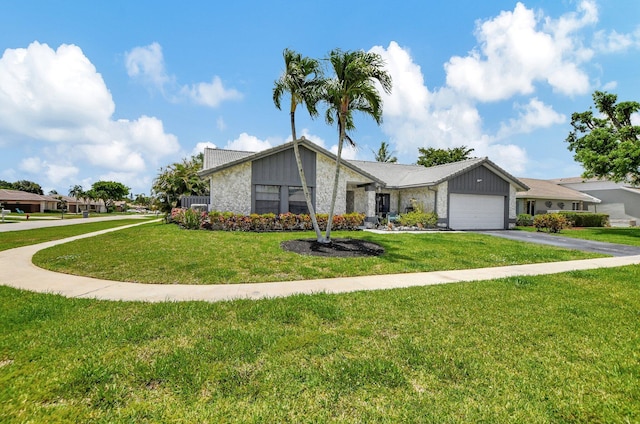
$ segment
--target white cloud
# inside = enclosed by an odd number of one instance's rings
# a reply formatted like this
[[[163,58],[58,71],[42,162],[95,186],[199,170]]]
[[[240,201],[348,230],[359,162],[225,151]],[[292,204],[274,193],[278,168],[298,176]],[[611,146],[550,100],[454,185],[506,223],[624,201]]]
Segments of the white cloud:
[[[0,61],[0,128],[0,138],[7,140],[11,143],[22,142],[36,143],[33,148],[39,150],[41,158],[28,157],[22,161],[22,169],[29,169],[47,179],[42,185],[63,183],[76,184],[72,179],[79,174],[79,166],[88,163],[101,168],[92,172],[119,172],[123,169],[138,175],[162,158],[180,151],[175,135],[165,133],[162,122],[158,118],[143,116],[134,120],[113,120],[115,105],[110,93],[101,76],[79,47],[72,45],[61,45],[56,51],[45,44],[34,42],[26,48],[6,49]],[[44,148],[37,143],[48,142],[53,148]]]
[[[343,148],[341,154],[341,158],[343,159],[352,160],[356,160],[358,151],[357,147],[352,147],[349,143],[345,142],[344,141]],[[330,147],[329,152],[330,150],[333,154],[337,155],[338,150],[338,146],[337,144]]]
[[[593,55],[592,50],[582,47],[579,37],[575,33],[584,27],[597,22],[597,8],[592,1],[583,1],[578,8],[579,13],[569,13],[556,20],[546,18],[525,7],[522,3],[517,3],[513,11],[503,11],[497,17],[478,24],[475,34],[481,46],[464,57],[454,56],[445,65],[447,85],[480,101],[494,101],[506,99],[516,94],[531,94],[534,90],[534,83],[538,81],[546,81],[554,90],[567,95],[586,93],[589,89],[588,75],[578,66]]]
[[[129,52],[125,52],[125,65],[129,76],[140,80],[157,88],[162,92],[165,85],[173,79],[166,73],[164,60],[161,46],[156,41],[148,46],[136,47]]]
[[[601,90],[606,91],[611,91],[617,88],[618,83],[616,82],[618,81],[610,81],[601,86]]]
[[[254,136],[252,136],[246,133],[241,133],[239,137],[234,140],[228,141],[224,149],[240,151],[257,152],[271,148],[273,146],[269,140],[261,140]]]
[[[237,100],[243,98],[240,92],[234,89],[228,89],[224,87],[221,80],[218,76],[214,76],[211,83],[200,83],[189,86],[191,87],[185,86],[181,89],[181,94],[195,102],[195,103],[211,107],[217,107],[222,102],[228,100]]]
[[[602,53],[615,53],[627,51],[632,48],[636,48],[640,47],[640,26],[634,32],[626,34],[621,34],[614,30],[607,33],[603,30],[597,31],[594,35],[593,45],[595,49]]]
[[[497,135],[497,138],[504,138],[516,134],[528,133],[538,128],[546,128],[556,124],[561,124],[566,121],[566,117],[556,112],[553,107],[545,104],[536,98],[532,98],[527,105],[514,104],[514,108],[519,111],[517,119],[510,119],[507,124],[503,123]]]
[[[226,125],[224,120],[222,117],[218,117],[216,121],[216,126],[218,130],[222,131],[226,129]]]
[[[214,143],[210,142],[198,142],[192,151],[191,154],[193,156],[203,153],[205,148],[217,148],[217,147]]]
[[[447,87],[432,91],[426,86],[420,67],[414,63],[408,51],[392,41],[387,48],[376,46],[371,50],[381,55],[386,62],[386,68],[391,74],[394,86],[391,95],[382,94],[384,102],[384,122],[382,129],[396,149],[400,158],[404,157],[414,161],[419,147],[451,148],[463,145],[474,149],[473,154],[479,156],[490,156],[495,162],[511,171],[518,172],[525,167],[527,160],[525,151],[517,146],[506,144],[496,144],[496,138],[483,133],[481,117],[475,105],[464,95]]]

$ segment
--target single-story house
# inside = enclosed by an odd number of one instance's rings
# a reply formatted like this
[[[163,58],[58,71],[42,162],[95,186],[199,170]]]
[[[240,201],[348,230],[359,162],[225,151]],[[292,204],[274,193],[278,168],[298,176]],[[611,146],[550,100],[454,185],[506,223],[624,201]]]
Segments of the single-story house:
[[[579,177],[554,179],[550,181],[560,186],[572,189],[598,198],[602,201],[597,204],[589,205],[589,210],[593,212],[604,213],[608,214],[613,225],[617,221],[633,221],[635,224],[640,223],[640,188],[632,186],[624,182],[616,183],[610,180],[594,178],[586,179]]]
[[[0,189],[0,203],[4,209],[10,210],[13,212],[21,211],[25,213],[31,213],[60,210],[60,198],[66,202],[67,213],[79,213],[87,208],[94,211],[106,211],[101,200],[90,201],[87,203],[82,199],[77,199],[73,197],[62,195],[42,195],[16,190],[4,189]]]
[[[418,205],[428,212],[438,213],[438,226],[454,229],[506,229],[514,226],[516,219],[516,192],[527,190],[528,186],[486,158],[478,158],[429,168],[423,166],[349,160],[342,160],[335,210],[336,214],[360,212],[371,218],[391,213],[403,213]],[[293,150],[294,145],[290,142],[258,153],[205,148],[203,170],[198,174],[210,182],[210,209],[244,214],[255,213],[302,213],[307,212]],[[299,142],[301,156],[314,207],[318,213],[329,213],[335,170],[335,155],[303,138]]]
[[[533,216],[536,215],[563,210],[586,211],[592,206],[601,203],[600,199],[585,193],[566,187],[559,185],[547,180],[524,178],[518,179],[528,186],[530,190],[524,191],[520,191],[516,193],[517,203],[517,214],[525,213]]]

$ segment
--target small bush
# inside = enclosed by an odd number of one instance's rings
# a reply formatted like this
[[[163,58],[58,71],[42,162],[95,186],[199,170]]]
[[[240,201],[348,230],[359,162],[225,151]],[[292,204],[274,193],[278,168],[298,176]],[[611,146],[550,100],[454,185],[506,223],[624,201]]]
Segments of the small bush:
[[[418,210],[414,210],[414,211],[399,215],[398,222],[403,226],[410,226],[424,228],[432,228],[436,226],[438,218],[437,214],[433,212],[429,213]]]
[[[202,228],[214,230],[233,231],[254,231],[258,232],[273,231],[289,231],[312,230],[313,226],[310,216],[306,214],[297,215],[292,213],[276,214],[271,213],[262,215],[256,214],[245,215],[228,212],[212,211],[201,225]],[[365,215],[358,213],[349,213],[351,214],[334,215],[332,227],[335,230],[354,230],[363,225]],[[328,214],[317,214],[317,219],[320,230],[325,231],[328,218]]]
[[[566,211],[568,212],[558,212],[567,218],[571,222],[572,226],[577,227],[605,227],[609,225],[609,214],[601,214],[585,212],[572,212]]]
[[[516,222],[517,227],[518,226],[532,226],[533,224],[533,218],[530,214],[526,214],[522,213],[524,214],[518,214]]]
[[[551,213],[545,214],[536,215],[533,220],[533,224],[537,231],[545,231],[551,233],[559,233],[563,229],[571,227],[571,223],[566,217],[559,213]]]

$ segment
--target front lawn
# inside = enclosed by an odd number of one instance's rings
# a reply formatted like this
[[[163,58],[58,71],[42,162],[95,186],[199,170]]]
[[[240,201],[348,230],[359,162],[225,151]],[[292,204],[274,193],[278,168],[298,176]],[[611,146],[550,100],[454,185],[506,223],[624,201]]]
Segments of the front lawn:
[[[549,262],[598,257],[603,256],[593,254],[502,239],[490,236],[472,233],[426,232],[422,234],[375,234],[367,232],[334,232],[334,238],[347,237],[361,238],[382,245],[387,252],[381,256],[364,258],[329,258],[302,256],[295,253],[283,251],[280,247],[281,241],[298,238],[314,238],[313,232],[257,233],[183,230],[174,225],[154,223],[65,244],[38,252],[34,257],[34,264],[51,270],[112,280],[148,283],[210,284],[279,281],[366,275],[401,273],[500,266],[516,264]]]
[[[78,224],[36,229],[4,232],[0,233],[0,251],[33,244],[56,240],[110,228],[138,223],[142,222],[140,218],[136,219],[126,219],[110,221],[97,221]],[[18,224],[15,228],[19,228]]]
[[[4,423],[43,422],[174,423],[213,422],[435,422],[607,423],[640,421],[640,266],[427,287],[334,295],[319,294],[255,301],[242,300],[210,304],[202,302],[134,303],[73,299],[0,287],[0,421]]]

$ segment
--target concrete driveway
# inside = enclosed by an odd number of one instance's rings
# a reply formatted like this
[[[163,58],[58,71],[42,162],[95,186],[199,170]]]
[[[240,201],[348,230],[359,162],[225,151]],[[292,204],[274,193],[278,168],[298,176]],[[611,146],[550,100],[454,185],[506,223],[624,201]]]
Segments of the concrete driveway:
[[[482,231],[478,233],[514,240],[553,246],[582,251],[604,254],[618,257],[640,255],[640,247],[636,246],[624,245],[586,240],[572,238],[540,232],[531,232],[515,230],[499,230],[495,231]]]

